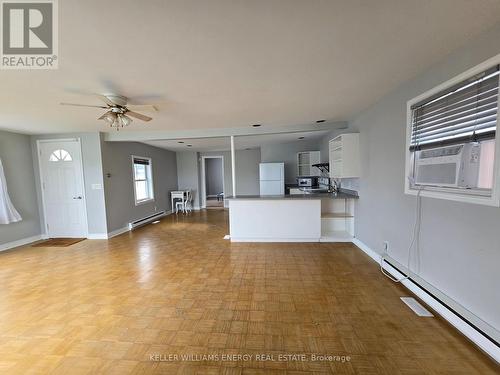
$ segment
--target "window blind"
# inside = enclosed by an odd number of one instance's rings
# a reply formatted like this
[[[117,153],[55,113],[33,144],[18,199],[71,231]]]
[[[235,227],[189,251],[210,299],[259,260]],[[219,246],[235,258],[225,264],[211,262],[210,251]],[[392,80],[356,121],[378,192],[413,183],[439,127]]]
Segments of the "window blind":
[[[481,140],[495,138],[497,123],[499,82],[499,66],[497,65],[456,85],[412,106],[412,131],[410,145],[410,151]]]
[[[134,158],[133,162],[135,163],[133,164],[146,165],[150,165],[150,160],[141,158]]]

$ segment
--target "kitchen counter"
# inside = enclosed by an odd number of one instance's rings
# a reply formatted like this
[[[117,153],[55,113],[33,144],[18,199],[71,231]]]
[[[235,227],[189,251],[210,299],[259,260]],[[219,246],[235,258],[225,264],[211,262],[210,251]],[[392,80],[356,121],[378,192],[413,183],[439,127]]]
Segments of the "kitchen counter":
[[[341,191],[335,194],[329,193],[310,193],[287,195],[274,195],[270,196],[252,195],[239,195],[236,197],[230,196],[224,199],[231,200],[285,200],[324,199],[324,198],[331,199],[358,199],[359,197],[356,193],[344,191]]]
[[[328,193],[311,193],[273,196],[247,195],[226,198],[229,204],[229,220],[230,238],[232,242],[291,242],[348,241],[352,240],[354,219],[353,214],[354,200],[359,198],[355,192],[347,191],[342,191],[336,194]]]

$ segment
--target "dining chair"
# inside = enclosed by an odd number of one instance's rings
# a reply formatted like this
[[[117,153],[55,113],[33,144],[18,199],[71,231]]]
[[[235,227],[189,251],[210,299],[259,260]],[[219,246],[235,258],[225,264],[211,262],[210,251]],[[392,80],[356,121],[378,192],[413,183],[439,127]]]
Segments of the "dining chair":
[[[193,199],[191,190],[187,190],[186,193],[185,207],[185,211],[192,212],[192,201]]]
[[[185,203],[181,200],[176,200],[175,205],[175,213],[178,214],[179,210],[185,213]]]

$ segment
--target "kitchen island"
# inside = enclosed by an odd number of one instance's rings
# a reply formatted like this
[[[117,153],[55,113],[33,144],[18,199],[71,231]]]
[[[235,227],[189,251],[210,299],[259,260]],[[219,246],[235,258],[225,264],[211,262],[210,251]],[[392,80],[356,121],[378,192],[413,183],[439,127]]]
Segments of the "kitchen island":
[[[305,194],[273,196],[247,196],[228,197],[229,206],[230,238],[232,242],[341,242],[352,241],[354,234],[354,200],[358,198],[357,194],[350,192],[340,192],[335,194],[329,193]]]

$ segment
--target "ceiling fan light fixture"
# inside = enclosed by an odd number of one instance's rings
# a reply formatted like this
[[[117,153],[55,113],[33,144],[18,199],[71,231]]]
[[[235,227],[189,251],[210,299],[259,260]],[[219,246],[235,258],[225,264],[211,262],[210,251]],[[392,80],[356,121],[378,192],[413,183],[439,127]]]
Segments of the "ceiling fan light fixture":
[[[122,118],[122,115],[120,114],[118,114],[117,117],[117,119],[115,123],[117,128],[125,126],[123,124]]]
[[[122,128],[124,126],[128,126],[132,121],[133,120],[129,117],[123,114],[121,115],[119,115],[119,117],[121,124]]]
[[[112,127],[117,119],[117,117],[116,113],[110,111],[106,113],[103,118],[108,124],[109,125]]]

